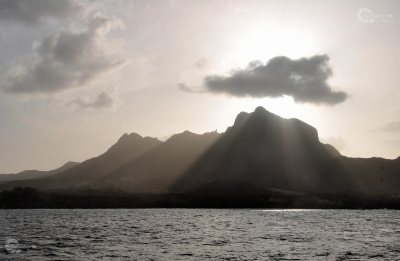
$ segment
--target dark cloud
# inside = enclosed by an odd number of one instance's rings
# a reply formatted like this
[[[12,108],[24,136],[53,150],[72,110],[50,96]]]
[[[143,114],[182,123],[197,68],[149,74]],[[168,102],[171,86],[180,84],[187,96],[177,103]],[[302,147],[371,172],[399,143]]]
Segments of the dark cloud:
[[[75,1],[71,0],[4,0],[0,0],[0,22],[14,22],[21,23],[27,25],[36,25],[47,20],[47,19],[51,18],[59,20],[59,19],[63,19],[76,12],[77,12],[80,7]]]
[[[276,57],[270,60],[265,64],[259,61],[251,62],[247,68],[234,70],[230,75],[226,76],[215,75],[209,76],[204,79],[204,85],[209,92],[220,93],[225,93],[233,96],[242,97],[280,97],[285,95],[294,97],[295,102],[333,105],[345,101],[347,97],[346,92],[334,90],[326,81],[332,76],[332,70],[328,64],[329,58],[327,55],[317,55],[309,58],[303,58],[295,60],[282,56]]]
[[[113,107],[116,103],[117,102],[116,98],[105,92],[101,92],[94,100],[89,101],[81,99],[76,99],[70,102],[70,104],[75,104],[81,107],[86,108],[97,108],[95,109],[103,108],[109,108]]]
[[[54,34],[42,40],[34,45],[34,54],[27,59],[18,61],[6,71],[2,73],[1,82],[6,91],[12,93],[54,93],[66,89],[76,87],[83,86],[91,82],[108,71],[121,65],[123,60],[114,50],[113,44],[105,39],[107,34],[118,22],[115,20],[97,15],[88,18],[87,27],[84,31],[62,31]]]
[[[379,130],[389,132],[400,132],[400,121],[395,121],[391,122],[386,124],[386,125],[379,129]]]

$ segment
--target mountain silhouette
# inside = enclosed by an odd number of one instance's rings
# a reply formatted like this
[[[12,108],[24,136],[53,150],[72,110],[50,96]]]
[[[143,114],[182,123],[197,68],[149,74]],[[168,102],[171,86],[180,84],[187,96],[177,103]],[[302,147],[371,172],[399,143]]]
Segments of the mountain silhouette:
[[[348,180],[338,164],[334,164],[333,158],[337,157],[332,146],[328,147],[319,141],[317,130],[313,127],[297,119],[284,119],[267,111],[259,106],[253,113],[242,113],[238,115],[233,126],[229,128],[217,143],[212,147],[175,183],[174,188],[180,190],[190,190],[200,186],[205,186],[204,182],[230,182],[251,184],[271,188],[277,188],[300,191],[347,191],[351,186],[351,180]],[[326,173],[325,169],[335,169],[334,173]]]
[[[19,180],[23,180],[34,179],[44,177],[63,172],[79,164],[80,163],[76,162],[69,161],[60,167],[52,170],[47,171],[33,170],[25,170],[21,172],[14,174],[0,174],[0,182],[4,183],[4,182],[8,181]]]
[[[137,193],[186,192],[206,187],[209,183],[215,188],[216,184],[243,184],[268,188],[275,188],[305,191],[346,189],[350,186],[349,181],[343,177],[344,173],[336,171],[335,174],[324,176],[322,172],[324,168],[338,168],[332,160],[340,155],[332,146],[328,146],[319,142],[316,129],[301,121],[294,119],[284,119],[267,111],[259,106],[253,113],[240,113],[237,117],[233,126],[228,128],[226,132],[222,134],[215,133],[195,134],[187,131],[173,136],[163,144],[131,161],[119,169],[111,172],[96,184],[96,188],[105,188],[109,186]]]
[[[122,135],[118,141],[103,154],[85,161],[69,169],[52,176],[31,180],[10,182],[3,185],[1,188],[8,188],[20,186],[26,186],[44,189],[52,189],[81,187],[88,186],[111,171],[120,167],[141,154],[147,152],[161,143],[162,142],[154,138],[147,137],[143,137],[135,133]]]
[[[214,132],[207,133],[200,135],[186,131],[182,133],[174,135],[162,144],[150,151],[139,156],[115,171],[109,173],[102,181],[97,183],[97,185],[109,186],[135,192],[168,192],[173,183],[190,168],[192,164],[208,150],[219,138],[221,134]]]
[[[242,195],[281,195],[290,196],[297,195],[386,195],[390,196],[400,194],[400,157],[395,160],[376,158],[359,159],[342,156],[332,145],[321,143],[315,128],[297,119],[286,119],[269,112],[262,107],[257,107],[253,113],[240,112],[232,125],[223,133],[211,132],[197,135],[188,131],[174,135],[165,142],[133,133],[129,135],[125,134],[108,150],[103,154],[57,174],[42,178],[9,182],[0,186],[0,190],[26,186],[47,190],[61,189],[75,191],[79,190],[118,191],[126,193],[160,195],[192,195],[189,198],[210,194],[217,194],[228,198],[242,200],[246,198]]]
[[[356,158],[340,157],[335,160],[346,172],[347,175],[353,179],[353,184],[356,191],[373,196],[386,195],[400,195],[400,158],[393,160],[378,158]],[[333,173],[333,169],[328,171]]]

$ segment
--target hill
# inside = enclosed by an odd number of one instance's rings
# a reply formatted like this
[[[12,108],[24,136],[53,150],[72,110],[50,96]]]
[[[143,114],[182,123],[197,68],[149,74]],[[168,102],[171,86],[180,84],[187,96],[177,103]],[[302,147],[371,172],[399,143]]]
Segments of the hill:
[[[33,170],[25,170],[21,172],[13,174],[0,174],[0,182],[4,183],[5,182],[9,181],[22,180],[34,179],[53,175],[67,170],[79,164],[80,163],[76,162],[69,161],[60,167],[52,170],[47,171]]]
[[[188,131],[174,135],[165,142],[133,133],[129,135],[125,134],[110,149],[100,156],[90,159],[57,174],[41,178],[9,182],[0,186],[2,190],[20,187],[30,187],[37,188],[41,191],[56,191],[64,194],[61,201],[51,201],[54,206],[139,207],[263,207],[400,207],[400,157],[395,160],[376,158],[359,159],[342,156],[333,146],[321,143],[315,128],[297,119],[285,119],[259,107],[252,113],[241,112],[236,118],[233,125],[223,133],[211,132],[197,135]],[[132,202],[119,202],[119,198],[131,198]],[[19,195],[25,190],[18,190]]]

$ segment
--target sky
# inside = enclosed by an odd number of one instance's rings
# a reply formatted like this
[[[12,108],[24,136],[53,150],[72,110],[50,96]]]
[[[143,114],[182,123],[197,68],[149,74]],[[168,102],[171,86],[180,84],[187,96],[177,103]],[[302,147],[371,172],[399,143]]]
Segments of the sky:
[[[200,133],[217,130],[223,133],[241,111],[251,112],[259,105],[285,118],[297,118],[317,128],[321,142],[333,144],[343,155],[354,157],[372,157],[397,158],[400,154],[400,80],[398,76],[400,65],[400,1],[378,1],[203,1],[185,0],[157,1],[112,0],[107,1],[0,0],[0,173],[10,173],[30,169],[46,170],[55,168],[69,161],[81,161],[101,154],[124,133],[136,133],[165,140],[171,135],[185,130]]]

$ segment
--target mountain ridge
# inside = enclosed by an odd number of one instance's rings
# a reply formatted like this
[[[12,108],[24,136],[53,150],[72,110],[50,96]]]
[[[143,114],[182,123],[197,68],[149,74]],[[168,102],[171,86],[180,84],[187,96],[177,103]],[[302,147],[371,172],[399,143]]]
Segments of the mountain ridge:
[[[69,161],[64,164],[58,168],[46,171],[38,170],[24,170],[20,172],[16,173],[4,174],[0,174],[0,182],[3,182],[15,180],[20,180],[33,179],[48,176],[59,173],[66,170],[71,168],[79,164],[79,162],[78,162]]]
[[[164,142],[150,137],[143,137],[137,133],[124,134],[104,154],[86,161],[60,174],[42,179],[12,182],[1,185],[0,189],[8,189],[18,186],[28,186],[46,190],[73,190],[124,191],[128,193],[150,193],[154,194],[177,193],[196,193],[196,191],[205,191],[227,195],[231,193],[273,193],[270,191],[291,191],[295,193],[328,194],[346,194],[351,193],[375,195],[386,195],[400,193],[400,156],[397,160],[375,159],[355,159],[342,156],[332,145],[320,143],[317,129],[310,125],[297,119],[286,119],[272,113],[261,107],[257,107],[252,113],[242,112],[237,115],[232,126],[228,127],[224,133],[212,132],[197,134],[187,131],[173,135]]]
[[[54,176],[46,178],[41,178],[32,180],[28,180],[24,182],[17,181],[13,182],[9,182],[0,186],[0,189],[16,187],[17,186],[29,186],[44,189],[53,189],[75,187],[75,186],[92,182],[104,175],[113,168],[116,168],[124,164],[128,161],[162,143],[162,142],[155,138],[143,137],[135,133],[128,134],[123,134],[116,143],[111,146],[107,151],[100,155],[89,159],[81,163]]]

